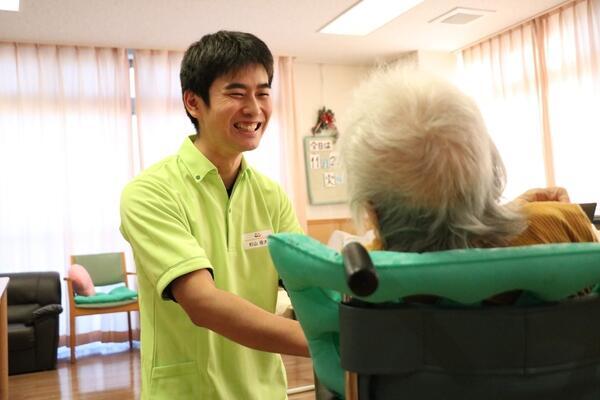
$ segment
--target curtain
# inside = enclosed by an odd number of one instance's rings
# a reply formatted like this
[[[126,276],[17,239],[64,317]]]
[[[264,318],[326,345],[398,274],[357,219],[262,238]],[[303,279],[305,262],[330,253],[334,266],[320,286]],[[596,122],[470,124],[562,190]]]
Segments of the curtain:
[[[544,169],[543,136],[537,90],[533,25],[529,23],[463,51],[462,56],[462,76],[460,80],[466,92],[470,94],[477,100],[491,136],[499,150],[507,170],[507,185],[504,197],[510,199],[531,187],[544,186],[546,178]]]
[[[600,31],[599,27],[600,0],[578,0],[567,4],[520,26],[462,51],[462,85],[479,103],[491,134],[499,148],[508,170],[508,185],[505,197],[511,198],[529,187],[552,185],[564,186],[569,190],[572,200],[579,202],[600,201],[600,187],[594,184],[595,178],[594,150],[600,145],[598,106],[600,102]]]
[[[600,200],[600,186],[595,184],[597,151],[600,147],[600,32],[598,28],[600,1],[593,1],[579,1],[551,13],[536,21],[536,26],[543,40],[540,44],[547,78],[546,88],[549,135],[554,149],[554,169],[557,184],[568,188],[572,198],[590,202]]]
[[[194,128],[187,116],[183,105],[179,75],[180,64],[183,57],[183,52],[148,50],[136,50],[134,55],[135,93],[135,119],[137,123],[137,135],[139,159],[138,169],[143,169],[155,163],[165,157],[176,153],[181,145],[185,137],[194,133]]]
[[[10,272],[51,270],[65,276],[71,255],[128,250],[119,232],[119,199],[122,188],[133,176],[128,67],[127,55],[123,49],[0,43],[0,271]],[[77,324],[77,333],[126,330],[125,315],[79,318]],[[68,313],[66,309],[61,315],[61,336],[67,333]],[[63,289],[63,305],[68,304]]]
[[[274,90],[274,120],[281,138],[280,167],[282,178],[281,182],[292,202],[302,229],[307,233],[306,203],[307,195],[305,181],[304,157],[302,145],[303,141],[297,126],[296,115],[294,76],[294,60],[290,57],[279,57],[275,75]]]

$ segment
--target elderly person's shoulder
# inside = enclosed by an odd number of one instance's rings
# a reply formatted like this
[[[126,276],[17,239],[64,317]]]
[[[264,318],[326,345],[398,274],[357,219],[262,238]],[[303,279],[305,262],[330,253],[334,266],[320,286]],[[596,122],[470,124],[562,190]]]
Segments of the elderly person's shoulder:
[[[548,243],[577,242],[595,242],[597,240],[593,232],[591,223],[581,208],[577,204],[549,201],[524,203],[521,207],[521,211],[526,217],[528,225],[526,229],[517,237],[510,241],[510,245],[515,246]]]

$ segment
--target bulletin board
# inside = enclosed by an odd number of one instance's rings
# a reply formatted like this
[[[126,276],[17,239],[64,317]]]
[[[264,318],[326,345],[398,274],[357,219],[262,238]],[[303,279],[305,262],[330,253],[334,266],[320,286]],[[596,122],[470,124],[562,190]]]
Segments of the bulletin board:
[[[347,183],[339,161],[338,143],[335,141],[333,136],[323,135],[313,136],[305,137],[304,142],[304,147],[308,192],[310,203],[315,205],[328,204],[343,203],[347,201]]]

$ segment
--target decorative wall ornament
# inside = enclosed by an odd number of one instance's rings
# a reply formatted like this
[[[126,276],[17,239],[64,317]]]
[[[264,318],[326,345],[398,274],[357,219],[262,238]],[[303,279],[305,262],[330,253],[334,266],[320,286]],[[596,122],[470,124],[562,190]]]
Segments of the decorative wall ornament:
[[[313,136],[322,132],[322,131],[326,131],[327,134],[333,137],[334,143],[338,137],[338,130],[335,124],[335,116],[334,112],[326,107],[322,107],[318,112],[317,120],[315,124],[311,130],[313,135]]]

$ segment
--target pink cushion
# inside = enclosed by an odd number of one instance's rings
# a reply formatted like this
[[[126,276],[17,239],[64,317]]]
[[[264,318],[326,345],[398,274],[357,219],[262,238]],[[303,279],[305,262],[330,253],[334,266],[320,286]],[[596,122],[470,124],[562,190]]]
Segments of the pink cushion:
[[[90,276],[86,269],[82,266],[78,264],[71,264],[68,275],[72,282],[73,288],[76,294],[84,296],[92,296],[96,294],[94,285]]]

